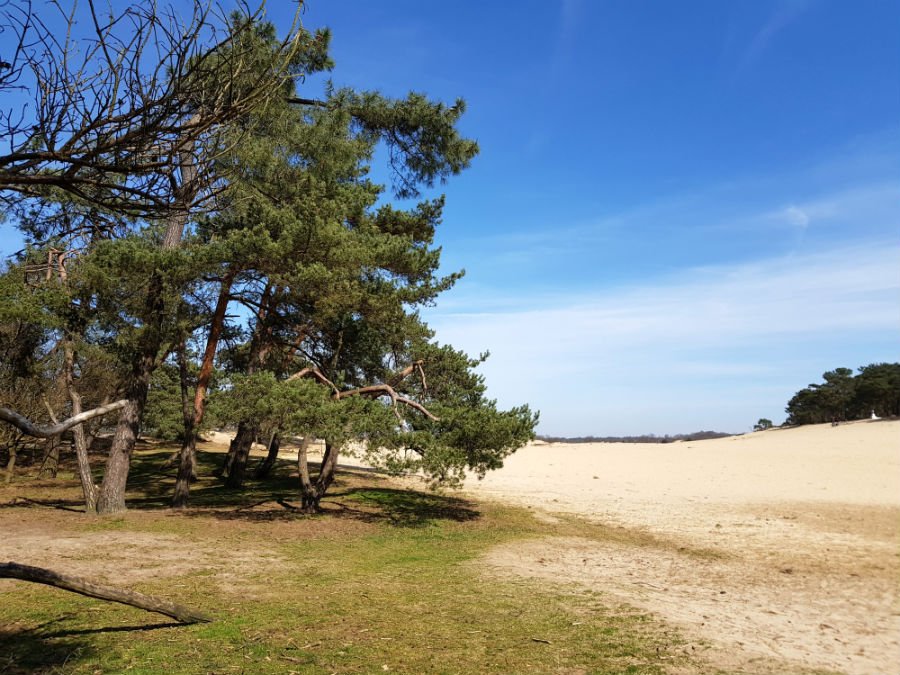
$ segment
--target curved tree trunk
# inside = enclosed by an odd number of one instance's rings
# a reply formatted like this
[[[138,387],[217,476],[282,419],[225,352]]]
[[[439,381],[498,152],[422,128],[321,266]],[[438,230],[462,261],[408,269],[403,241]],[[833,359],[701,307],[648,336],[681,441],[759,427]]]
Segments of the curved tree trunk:
[[[177,454],[178,470],[172,504],[173,508],[183,508],[187,506],[191,481],[196,479],[195,433],[193,405],[189,395],[189,372],[187,362],[187,352],[186,337],[183,335],[178,346],[177,356],[182,403],[183,425],[184,429],[182,447]]]

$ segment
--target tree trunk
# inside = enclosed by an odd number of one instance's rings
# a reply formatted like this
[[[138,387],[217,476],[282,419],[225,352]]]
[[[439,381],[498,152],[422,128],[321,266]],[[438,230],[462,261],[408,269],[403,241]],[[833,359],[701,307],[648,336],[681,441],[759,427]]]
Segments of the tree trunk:
[[[301,444],[298,450],[298,472],[300,480],[300,486],[302,509],[307,512],[315,512],[318,508],[318,499],[314,500],[315,490],[310,477],[308,462],[308,450],[311,440],[309,435],[303,437]]]
[[[131,374],[126,386],[127,402],[120,415],[107,460],[104,478],[99,490],[96,510],[102,515],[126,511],[125,495],[131,456],[139,433],[151,378],[163,339],[164,320],[166,312],[164,272],[158,269],[150,276],[145,304],[146,319],[134,357]],[[181,184],[176,191],[176,199],[167,223],[161,248],[165,250],[173,250],[179,247],[190,215],[189,206],[197,196],[197,188],[193,183],[197,170],[193,156],[188,148],[179,153],[179,170],[181,174]]]
[[[191,481],[196,480],[195,433],[193,408],[189,393],[189,375],[186,352],[187,350],[186,337],[182,336],[178,349],[177,356],[182,402],[183,424],[184,431],[182,446],[178,456],[178,469],[172,504],[173,508],[183,508],[187,506]]]
[[[86,513],[94,514],[97,510],[98,489],[95,484],[92,476],[88,453],[89,447],[83,424],[73,427],[73,435],[78,473],[82,488]],[[80,414],[82,410],[82,398],[76,387],[74,378],[75,356],[74,340],[70,334],[64,338],[63,345],[65,364],[64,380],[66,390],[71,403],[73,416]]]
[[[17,449],[18,441],[16,440],[8,446],[8,450],[9,454],[6,469],[6,477],[5,481],[8,485],[12,481],[17,457]]]
[[[250,422],[240,422],[236,437],[232,442],[233,454],[227,474],[225,485],[230,488],[238,488],[242,487],[248,460],[253,442],[258,432],[256,425]],[[232,454],[231,448],[228,453]]]
[[[246,465],[252,444],[259,431],[257,422],[250,420],[243,420],[239,422],[237,435],[230,446],[223,471],[226,476],[226,486],[236,488],[241,487],[246,469]],[[257,319],[251,343],[247,375],[252,375],[265,364],[266,357],[271,349],[272,328],[268,323],[270,302],[278,289],[269,281],[262,293],[257,311]]]
[[[307,513],[316,513],[320,511],[320,501],[324,496],[333,481],[339,453],[339,448],[335,444],[326,441],[326,448],[322,460],[319,473],[315,482],[311,481],[308,467],[307,454],[309,442],[305,436],[298,454],[298,472],[300,476],[301,498],[301,509]]]
[[[192,408],[185,407],[184,422],[184,440],[179,457],[179,470],[173,501],[173,508],[185,508],[188,502],[191,479],[196,480],[196,442],[205,412],[206,395],[213,371],[215,354],[224,324],[232,285],[236,272],[230,270],[223,280],[216,306],[212,318],[203,358],[198,375]],[[186,400],[186,361],[183,369],[180,361],[179,365],[182,372],[182,397]],[[190,477],[188,473],[188,464],[190,464]]]
[[[278,432],[274,432],[271,437],[268,447],[268,452],[266,458],[258,465],[254,474],[254,478],[259,479],[264,479],[268,476],[277,459],[279,451],[280,443]]]
[[[9,562],[0,564],[0,578],[10,578],[48,585],[67,590],[90,597],[115,602],[166,615],[184,623],[211,622],[210,617],[196,610],[158,598],[131,591],[94,584],[82,578],[55,572],[51,570]]]
[[[127,402],[120,415],[107,460],[103,482],[100,487],[96,506],[98,514],[112,514],[126,511],[125,494],[132,452],[137,439],[146,399],[151,371],[149,369],[146,373],[133,375]]]
[[[60,448],[60,436],[54,436],[47,440],[47,445],[43,461],[39,473],[39,477],[55,479],[57,478],[59,462]]]
[[[60,434],[47,439],[45,454],[39,472],[39,477],[55,479],[58,472],[60,448]],[[54,425],[59,424],[59,421],[47,399],[43,397],[43,402]]]
[[[331,442],[326,442],[325,453],[323,457],[319,475],[316,484],[317,490],[319,494],[319,498],[323,497],[333,482],[337,465],[340,448]]]

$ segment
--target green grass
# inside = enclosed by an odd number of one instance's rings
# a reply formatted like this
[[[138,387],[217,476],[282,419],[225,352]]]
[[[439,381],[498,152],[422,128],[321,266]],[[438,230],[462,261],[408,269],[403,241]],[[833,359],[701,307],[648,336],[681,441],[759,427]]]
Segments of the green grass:
[[[191,673],[662,673],[677,665],[684,672],[704,670],[683,654],[678,634],[657,621],[588,590],[488,575],[477,560],[492,547],[516,540],[550,535],[578,536],[643,546],[666,545],[651,538],[568,518],[552,528],[539,522],[526,510],[474,503],[455,497],[396,489],[375,475],[343,474],[322,516],[304,516],[284,507],[296,501],[295,487],[283,465],[270,482],[249,485],[245,491],[225,491],[213,481],[203,481],[195,491],[197,508],[183,515],[162,510],[167,482],[149,479],[166,450],[137,456],[132,509],[125,517],[97,520],[73,512],[21,507],[41,527],[43,512],[54,513],[52,526],[68,534],[114,531],[172,534],[226,549],[233,541],[274,554],[277,562],[236,568],[224,585],[220,574],[205,570],[129,585],[135,590],[159,595],[206,610],[217,619],[209,625],[175,626],[165,617],[32,584],[6,581],[0,588],[0,673]]]

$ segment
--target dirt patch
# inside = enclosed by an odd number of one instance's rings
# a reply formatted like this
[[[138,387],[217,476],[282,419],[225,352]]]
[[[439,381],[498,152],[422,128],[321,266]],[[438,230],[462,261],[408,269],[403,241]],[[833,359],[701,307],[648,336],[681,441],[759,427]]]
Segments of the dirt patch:
[[[635,533],[635,540],[561,537],[502,545],[483,560],[490,574],[509,574],[583,586],[654,614],[681,627],[685,637],[707,647],[704,654],[713,667],[759,673],[828,670],[856,675],[900,672],[900,447],[900,422],[800,429],[672,446],[641,447],[605,444],[527,448],[500,472],[468,487],[472,492],[561,514],[572,513]],[[648,534],[658,537],[666,545],[637,544]],[[721,555],[691,556],[698,548]]]
[[[766,672],[773,659],[813,669],[826,668],[855,674],[896,672],[898,621],[896,613],[896,582],[888,551],[877,559],[858,560],[854,566],[845,550],[827,562],[786,550],[776,557],[754,556],[703,559],[671,549],[636,548],[587,539],[555,537],[495,548],[483,562],[497,572],[585,586],[653,613],[684,628],[688,636],[716,644],[706,655],[717,665],[739,665],[744,669]],[[744,654],[743,660],[736,664],[736,654]]]
[[[159,522],[160,516],[148,517],[143,514],[128,514],[128,530],[93,528],[116,528],[116,521],[87,522],[82,514],[65,514],[45,509],[8,509],[0,514],[0,530],[5,534],[0,541],[0,560],[8,560],[86,577],[93,581],[126,587],[162,578],[181,577],[199,573],[213,578],[223,590],[239,589],[242,594],[253,593],[254,579],[266,571],[284,566],[282,560],[273,550],[232,534],[226,523],[207,536],[173,534],[143,531],[139,529]],[[14,581],[0,580],[0,591],[7,589]]]

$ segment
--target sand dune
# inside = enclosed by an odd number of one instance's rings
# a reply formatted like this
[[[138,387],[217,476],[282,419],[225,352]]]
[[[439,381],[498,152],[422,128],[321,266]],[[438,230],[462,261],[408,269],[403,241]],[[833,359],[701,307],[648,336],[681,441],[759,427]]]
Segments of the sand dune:
[[[824,425],[762,432],[731,438],[668,444],[557,444],[528,446],[509,458],[504,468],[466,486],[474,495],[519,503],[545,511],[578,514],[610,524],[651,533],[660,540],[659,546],[600,545],[593,541],[551,538],[495,550],[486,561],[495,571],[583,584],[679,624],[688,638],[709,645],[708,656],[719,666],[757,672],[802,672],[818,668],[850,673],[900,673],[900,421],[864,421],[835,427]]]

